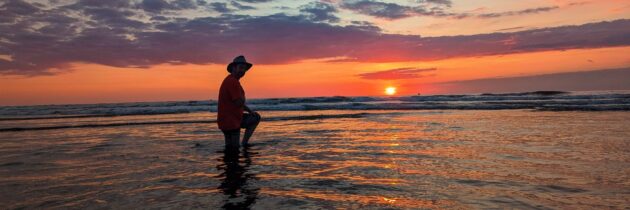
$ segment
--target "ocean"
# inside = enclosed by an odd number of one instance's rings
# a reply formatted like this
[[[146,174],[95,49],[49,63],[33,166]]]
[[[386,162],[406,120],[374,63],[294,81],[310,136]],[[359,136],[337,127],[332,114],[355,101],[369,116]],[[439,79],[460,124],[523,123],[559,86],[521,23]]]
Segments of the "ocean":
[[[216,101],[185,101],[0,107],[0,209],[220,209],[493,209],[630,209],[630,91],[566,92],[540,91],[519,93],[455,95],[427,95],[388,97],[329,97],[252,99],[247,102],[264,117],[247,148],[242,148],[237,157],[223,153],[223,135],[216,125]]]

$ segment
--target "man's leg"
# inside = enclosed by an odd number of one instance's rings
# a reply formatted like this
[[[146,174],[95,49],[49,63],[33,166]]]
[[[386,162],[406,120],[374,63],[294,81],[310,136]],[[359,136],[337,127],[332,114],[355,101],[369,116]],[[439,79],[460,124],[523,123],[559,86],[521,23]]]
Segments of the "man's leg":
[[[245,131],[242,143],[244,147],[245,146],[248,145],[248,142],[255,130],[261,119],[260,115],[248,114],[244,114],[243,119],[242,127],[245,128]]]
[[[223,131],[225,139],[225,146],[226,152],[234,150],[238,151],[239,147],[240,133],[240,129],[235,129],[237,130]]]

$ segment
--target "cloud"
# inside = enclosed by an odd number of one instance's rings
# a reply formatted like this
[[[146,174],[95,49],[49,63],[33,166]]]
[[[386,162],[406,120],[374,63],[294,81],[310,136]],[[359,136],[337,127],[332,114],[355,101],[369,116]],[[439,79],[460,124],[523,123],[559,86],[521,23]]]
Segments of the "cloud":
[[[10,0],[6,2],[0,7],[1,8],[2,8],[5,13],[3,13],[3,17],[5,15],[25,15],[37,12],[41,9],[38,8],[44,5],[38,5],[35,3],[31,4],[20,0]]]
[[[432,4],[441,5],[449,7],[453,6],[452,5],[452,1],[450,0],[416,0],[416,2],[421,3],[428,3]]]
[[[52,8],[17,0],[12,0],[0,6],[1,20],[7,24],[0,24],[0,56],[12,58],[0,60],[0,74],[39,75],[66,70],[73,63],[91,63],[117,67],[147,68],[158,64],[191,64],[228,63],[235,55],[244,54],[256,64],[278,64],[295,62],[306,59],[341,57],[346,61],[363,62],[387,62],[426,61],[452,58],[556,50],[605,47],[630,45],[630,20],[622,20],[513,32],[440,37],[425,37],[384,33],[380,28],[368,22],[351,22],[347,26],[332,25],[307,14],[299,15],[278,14],[263,16],[224,14],[219,16],[193,18],[167,17],[155,12],[144,12],[146,8],[136,8],[125,1],[81,1],[76,4]]]
[[[256,9],[255,7],[241,4],[235,1],[232,1],[230,2],[232,6],[240,10],[252,10]]]
[[[250,3],[259,3],[270,2],[273,0],[237,0],[240,1]]]
[[[191,0],[176,0],[172,1],[160,0],[143,0],[136,6],[148,12],[155,13],[161,13],[165,11],[174,10],[196,9],[199,3],[203,5],[206,1],[200,1],[194,2]],[[115,8],[119,8],[124,7],[122,5]],[[102,2],[110,2],[108,1],[99,1]],[[130,1],[123,1],[128,3]]]
[[[211,8],[216,11],[222,13],[228,13],[232,11],[232,10],[227,7],[227,3],[219,2],[212,2],[214,3],[210,3]]]
[[[97,0],[79,0],[79,1],[72,5],[78,7],[76,8],[87,7],[95,7],[104,8],[102,7],[109,8],[126,8],[131,7],[131,3],[130,1],[122,0],[111,0],[107,1]]]
[[[340,19],[334,14],[338,11],[337,10],[333,5],[326,3],[316,2],[312,2],[308,4],[300,7],[300,12],[305,13],[310,20],[317,22],[323,21],[328,22],[334,23],[339,22]]]
[[[512,27],[495,30],[498,32],[509,31],[522,30],[528,28],[524,26],[520,26],[516,27]]]
[[[449,12],[448,9],[452,6],[452,2],[448,0],[417,0],[415,1],[421,5],[413,6],[402,5],[394,3],[384,2],[373,0],[345,0],[341,3],[341,7],[362,14],[385,19],[392,20],[416,16],[448,17],[458,19],[475,17],[480,18],[497,18],[507,16],[512,16],[533,14],[552,11],[561,8],[558,6],[554,6],[530,8],[521,10],[501,12],[476,14],[472,13],[461,13]],[[569,4],[566,6],[576,6],[582,4]]]
[[[348,9],[354,11],[358,13],[386,19],[398,19],[408,17],[413,15],[413,8],[393,3],[389,3],[369,0],[354,0],[352,1],[344,1],[341,5],[342,8]]]
[[[357,45],[351,53],[336,56],[345,56],[356,59],[361,62],[427,61],[459,57],[466,57],[530,52],[556,50],[592,48],[630,45],[630,40],[626,38],[630,36],[630,20],[616,20],[618,21],[592,23],[576,26],[566,26],[522,31],[516,32],[437,37],[423,37],[386,34],[380,34],[378,39]],[[369,40],[374,37],[365,37],[357,40]]]
[[[486,13],[477,15],[477,17],[484,18],[494,18],[506,16],[511,16],[522,15],[533,14],[555,10],[561,8],[557,6],[551,6],[549,7],[542,7],[532,8],[516,11],[511,11],[496,13]]]
[[[358,13],[385,19],[394,20],[414,16],[430,16],[441,17],[456,16],[458,14],[446,12],[446,9],[451,6],[451,2],[442,0],[418,0],[417,2],[422,4],[415,6],[407,6],[394,3],[383,2],[372,0],[346,0],[341,3],[341,8],[342,8],[354,11]]]
[[[630,83],[627,82],[627,78],[630,78],[630,68],[622,68],[618,69],[610,69],[562,73],[504,78],[494,78],[459,81],[431,84],[452,92],[465,93],[477,93],[492,92],[496,93],[503,92],[520,92],[550,90],[573,91],[596,90],[625,90],[630,89]]]
[[[422,75],[418,73],[433,71],[436,71],[436,68],[399,68],[395,69],[373,72],[360,74],[356,75],[363,79],[382,80],[392,80],[409,79],[425,77],[430,76],[434,76],[434,74],[430,75]]]

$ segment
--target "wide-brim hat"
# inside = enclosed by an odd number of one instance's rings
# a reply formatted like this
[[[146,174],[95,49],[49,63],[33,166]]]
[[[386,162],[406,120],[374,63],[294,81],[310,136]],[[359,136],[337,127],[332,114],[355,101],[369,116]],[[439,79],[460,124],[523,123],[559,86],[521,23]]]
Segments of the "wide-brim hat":
[[[248,70],[254,65],[252,64],[247,62],[244,56],[242,55],[240,55],[234,58],[232,63],[228,64],[227,69],[227,71],[231,73],[231,69],[232,69],[234,65],[241,64],[245,64],[247,66],[246,69],[247,70]]]

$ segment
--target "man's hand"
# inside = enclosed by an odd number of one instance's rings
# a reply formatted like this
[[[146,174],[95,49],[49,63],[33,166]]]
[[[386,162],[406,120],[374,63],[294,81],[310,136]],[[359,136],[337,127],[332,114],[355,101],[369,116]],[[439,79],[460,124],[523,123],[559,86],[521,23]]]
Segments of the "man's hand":
[[[259,116],[259,114],[251,109],[246,105],[242,99],[238,99],[234,101],[235,105],[240,106],[241,106],[245,109],[243,110],[251,114],[255,114],[255,115]]]
[[[260,117],[259,113],[255,111],[254,111],[247,106],[245,104],[245,111],[249,112],[248,113],[258,117]]]
[[[246,105],[243,105],[244,110],[249,113],[252,114],[255,112]]]

